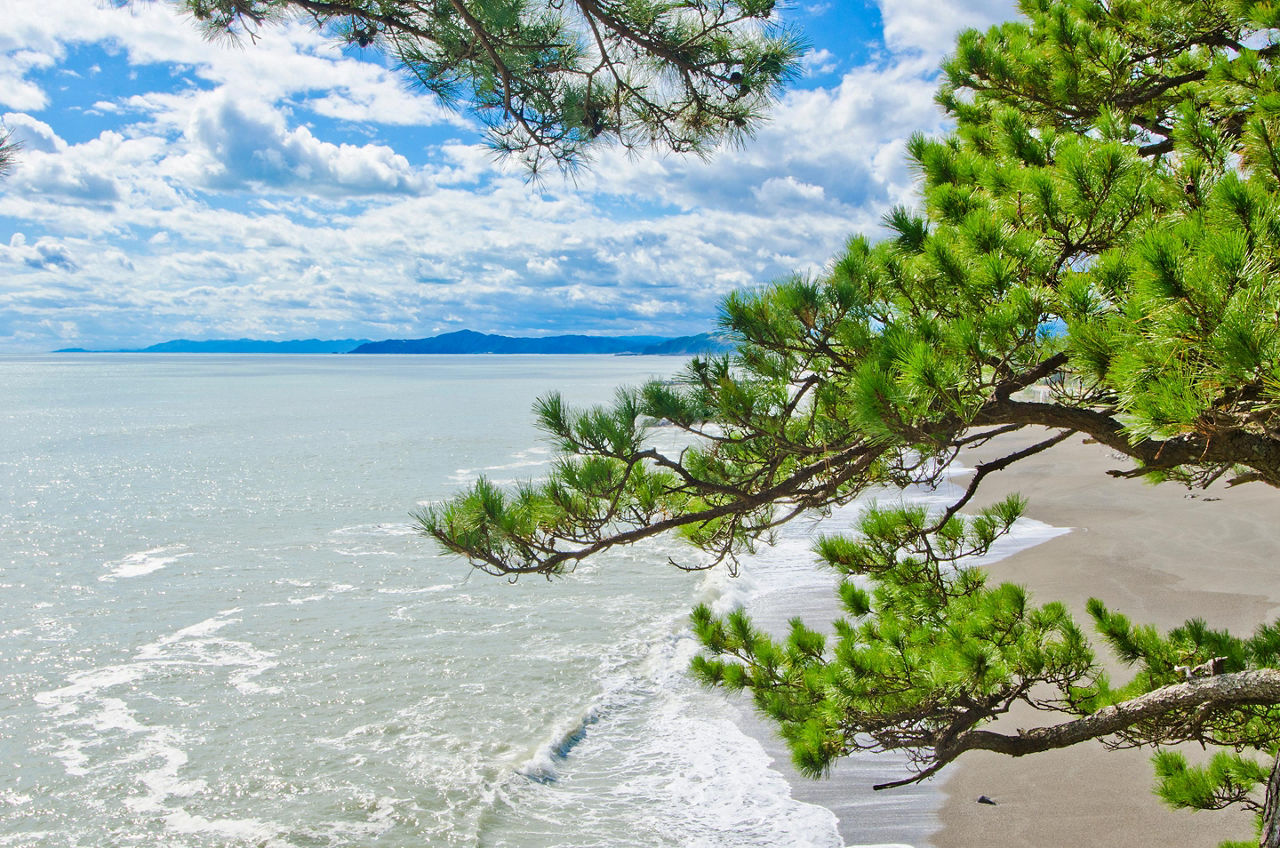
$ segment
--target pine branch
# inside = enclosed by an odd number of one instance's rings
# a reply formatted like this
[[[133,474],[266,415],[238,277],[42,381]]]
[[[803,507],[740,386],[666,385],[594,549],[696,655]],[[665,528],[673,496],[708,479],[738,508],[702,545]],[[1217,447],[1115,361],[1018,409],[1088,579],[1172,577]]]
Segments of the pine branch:
[[[1196,679],[1190,682],[1169,685],[1116,705],[1105,707],[1091,715],[1054,725],[1006,734],[980,729],[967,730],[935,749],[934,759],[942,764],[950,763],[967,750],[986,750],[1017,757],[1071,746],[1093,739],[1100,739],[1123,732],[1140,723],[1155,721],[1196,708],[1205,707],[1215,710],[1247,705],[1280,705],[1280,669],[1263,668]]]

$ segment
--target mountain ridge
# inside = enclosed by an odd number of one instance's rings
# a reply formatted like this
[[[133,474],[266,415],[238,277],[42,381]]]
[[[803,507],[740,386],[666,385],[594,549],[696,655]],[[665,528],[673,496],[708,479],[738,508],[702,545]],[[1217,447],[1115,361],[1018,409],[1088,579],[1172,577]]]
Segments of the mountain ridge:
[[[518,337],[462,330],[420,339],[390,339],[375,341],[361,339],[264,341],[251,339],[171,340],[140,348],[93,350],[81,348],[62,348],[53,353],[209,353],[301,354],[318,353],[444,355],[512,354],[595,355],[688,355],[720,353],[731,349],[726,341],[710,333],[676,337],[646,335],[624,336],[592,336],[577,334],[536,337]]]

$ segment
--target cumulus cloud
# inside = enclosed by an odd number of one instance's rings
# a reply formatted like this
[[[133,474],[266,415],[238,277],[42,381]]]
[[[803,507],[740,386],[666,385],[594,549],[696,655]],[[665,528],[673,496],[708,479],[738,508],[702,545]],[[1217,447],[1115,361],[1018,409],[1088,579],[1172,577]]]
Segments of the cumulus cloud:
[[[1012,0],[967,0],[961,3],[940,3],[933,0],[878,0],[883,23],[885,44],[893,51],[917,51],[932,57],[939,57],[951,50],[956,35],[962,30],[970,28],[985,29],[997,23],[1018,17],[1016,2]]]
[[[751,190],[758,200],[771,206],[780,206],[794,204],[810,204],[822,201],[825,197],[825,191],[822,186],[801,182],[791,175],[784,177],[772,177]]]
[[[353,65],[352,72],[344,76],[340,85],[328,90],[325,96],[306,99],[305,106],[317,114],[345,122],[367,122],[396,126],[423,126],[446,124],[462,129],[475,130],[475,122],[439,103],[437,99],[414,91],[392,76],[386,69],[368,64]]]
[[[12,134],[13,140],[21,145],[26,152],[56,153],[67,148],[67,144],[53,129],[50,125],[28,114],[9,112],[0,117],[0,121]]]
[[[24,156],[12,179],[15,188],[63,198],[95,203],[109,203],[119,198],[119,187],[112,177],[99,172],[84,164],[44,155],[33,154]]]
[[[394,69],[372,62],[352,61],[344,56],[339,46],[301,22],[266,29],[250,49],[239,49],[224,42],[205,40],[190,20],[179,17],[168,3],[132,3],[125,6],[88,0],[43,0],[39,3],[17,3],[5,8],[5,25],[0,34],[0,104],[15,110],[36,111],[49,105],[49,93],[29,77],[33,71],[48,68],[65,59],[72,45],[105,44],[123,52],[131,66],[164,65],[186,67],[191,75],[215,87],[227,87],[243,97],[268,102],[295,97],[315,97],[317,112],[331,117],[396,125],[471,124],[440,104],[431,96],[411,91]],[[92,107],[101,113],[112,109],[113,103],[105,99]]]
[[[15,172],[10,179],[14,189],[27,193],[95,204],[107,204],[119,198],[120,192],[116,179],[110,172],[111,151],[124,140],[118,134],[107,133],[93,142],[73,149],[46,123],[23,113],[7,113],[3,120],[13,133],[14,138],[22,145]]]
[[[826,48],[809,50],[801,58],[802,71],[807,76],[814,76],[830,74],[838,68],[839,62],[835,54]]]
[[[44,108],[48,102],[47,96],[41,88],[25,78],[32,70],[48,68],[57,62],[55,56],[43,51],[24,49],[0,51],[0,104],[18,110],[36,110]]]
[[[744,149],[719,151],[709,162],[687,159],[637,159],[607,153],[597,171],[583,182],[592,191],[623,197],[650,196],[683,211],[700,209],[710,214],[746,213],[759,218],[769,229],[794,240],[792,248],[776,250],[776,259],[758,267],[768,280],[794,270],[816,272],[853,232],[877,233],[883,215],[892,205],[913,202],[914,178],[905,159],[905,140],[914,132],[942,132],[946,120],[934,102],[936,64],[922,57],[911,56],[887,65],[864,65],[845,72],[836,85],[790,91],[776,109],[772,119]],[[705,223],[694,222],[695,231],[707,230]],[[792,267],[782,266],[788,256],[796,261]]]
[[[7,246],[0,245],[0,261],[22,265],[37,270],[51,270],[74,271],[78,267],[66,245],[50,237],[39,238],[34,244],[27,244],[25,234],[15,233]]]
[[[0,190],[0,219],[18,222],[27,234],[0,244],[7,285],[0,293],[0,346],[67,346],[127,346],[179,336],[418,336],[462,327],[512,333],[561,331],[566,324],[596,332],[676,334],[706,331],[724,293],[796,272],[817,274],[852,232],[876,233],[884,211],[915,196],[903,146],[911,131],[945,131],[945,119],[932,101],[938,56],[959,26],[984,26],[1012,8],[995,0],[973,0],[941,9],[918,0],[881,0],[885,41],[870,63],[853,66],[837,45],[818,46],[804,61],[817,72],[786,94],[767,125],[743,148],[720,150],[709,160],[602,152],[592,170],[530,187],[520,173],[496,162],[467,126],[379,64],[349,60],[301,25],[288,27],[241,51],[209,44],[160,4],[139,4],[127,13],[86,0],[44,0],[16,6],[0,36],[0,79],[36,86],[4,119],[26,145],[21,164]],[[156,73],[83,98],[93,121],[64,128],[45,56],[67,63],[81,44],[110,45],[105,74],[152,64],[174,70],[172,83]],[[361,122],[354,130],[336,127],[333,120]],[[415,135],[423,124],[445,129]]]
[[[187,166],[191,181],[218,189],[236,189],[253,183],[270,189],[325,193],[401,193],[418,191],[423,183],[404,157],[385,145],[336,145],[316,138],[306,127],[289,128],[280,112],[266,104],[245,101],[222,89],[206,98],[194,109],[183,135],[192,148]]]

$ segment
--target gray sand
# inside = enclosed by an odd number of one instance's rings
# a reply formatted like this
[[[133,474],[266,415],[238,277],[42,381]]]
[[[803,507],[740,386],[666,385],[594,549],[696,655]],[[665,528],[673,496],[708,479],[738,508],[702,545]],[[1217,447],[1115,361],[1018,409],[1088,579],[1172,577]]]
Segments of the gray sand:
[[[1192,493],[1172,483],[1159,486],[1105,476],[1108,469],[1130,467],[1106,448],[1076,439],[987,479],[977,506],[1014,490],[1030,498],[1027,516],[1074,531],[1008,558],[991,569],[994,578],[1026,585],[1039,600],[1062,599],[1085,624],[1084,603],[1093,595],[1136,621],[1171,628],[1192,617],[1202,617],[1212,626],[1247,632],[1280,613],[1280,492],[1256,484],[1228,490],[1221,486]],[[1254,839],[1252,816],[1244,811],[1193,812],[1166,808],[1150,791],[1154,779],[1146,751],[1106,751],[1096,744],[1017,759],[980,752],[968,753],[949,770],[944,786],[948,798],[940,810],[943,826],[931,841],[939,848],[1124,845],[1132,847],[1215,846],[1224,839]],[[1053,716],[1009,716],[1010,727],[1025,727]],[[1031,443],[1035,436],[1017,436],[997,447]],[[995,452],[990,447],[964,461],[970,466]],[[996,799],[998,807],[975,803],[980,794]]]
[[[1063,600],[1086,627],[1085,600],[1095,595],[1136,622],[1171,628],[1194,616],[1244,633],[1280,614],[1280,492],[1257,485],[1192,492],[1171,483],[1160,486],[1108,477],[1105,471],[1129,466],[1106,448],[1076,438],[987,479],[971,510],[1016,490],[1030,499],[1027,516],[1071,531],[990,566],[993,579],[1026,585],[1038,601]],[[1017,759],[973,751],[925,785],[875,793],[870,785],[905,774],[901,760],[842,762],[827,781],[810,781],[793,772],[784,746],[764,723],[751,717],[746,724],[791,779],[794,797],[831,808],[840,819],[841,836],[851,845],[902,843],[940,848],[1067,848],[1121,844],[1132,847],[1215,846],[1224,839],[1253,839],[1252,815],[1241,811],[1197,812],[1169,810],[1150,791],[1154,779],[1146,751],[1105,751],[1098,743]],[[786,610],[814,625],[832,618],[835,600],[809,593]],[[1041,432],[1013,435],[961,458],[969,466],[1044,437]],[[1054,721],[1051,714],[1024,713],[1007,717],[1009,728]],[[983,794],[997,801],[995,806],[976,803]],[[1124,671],[1111,667],[1118,681]]]

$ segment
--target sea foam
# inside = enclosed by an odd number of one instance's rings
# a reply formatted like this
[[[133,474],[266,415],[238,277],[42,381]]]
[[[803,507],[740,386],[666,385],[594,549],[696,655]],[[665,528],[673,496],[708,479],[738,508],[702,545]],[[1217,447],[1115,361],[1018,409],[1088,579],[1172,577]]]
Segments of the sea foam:
[[[111,570],[99,577],[99,581],[107,581],[139,577],[152,573],[169,565],[181,558],[192,555],[184,544],[158,547],[130,554],[119,560],[105,563],[104,567]]]

